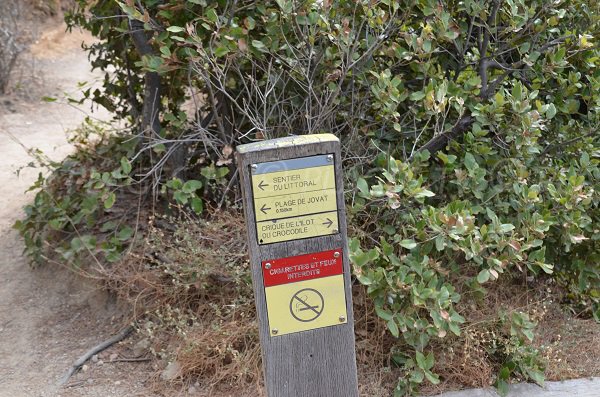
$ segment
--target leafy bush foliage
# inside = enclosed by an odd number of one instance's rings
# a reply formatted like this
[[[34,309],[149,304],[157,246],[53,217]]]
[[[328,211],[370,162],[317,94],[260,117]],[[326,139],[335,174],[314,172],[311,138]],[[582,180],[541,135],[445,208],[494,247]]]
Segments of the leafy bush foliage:
[[[438,383],[430,341],[459,335],[465,326],[465,315],[457,309],[461,299],[485,299],[485,285],[503,276],[552,277],[567,289],[570,302],[600,320],[599,177],[600,150],[598,140],[600,69],[598,1],[492,0],[440,1],[432,0],[213,1],[191,0],[94,1],[78,0],[78,7],[67,19],[72,26],[81,25],[103,40],[89,48],[94,66],[107,71],[103,89],[87,93],[87,97],[125,119],[136,129],[135,152],[147,155],[140,160],[140,175],[152,175],[177,202],[201,209],[196,176],[186,182],[162,173],[162,166],[173,160],[175,170],[184,163],[193,168],[207,159],[207,170],[230,165],[231,149],[238,143],[293,134],[333,132],[342,138],[354,236],[351,247],[356,279],[365,285],[390,333],[401,341],[402,351],[393,360],[406,371],[395,392],[399,396],[414,392],[423,380]],[[522,315],[512,315],[507,353],[496,382],[501,391],[514,373],[540,383],[542,367],[529,343],[533,324]],[[223,195],[235,184],[235,174],[230,172],[231,182],[220,186]],[[184,112],[184,103],[195,105]],[[105,194],[93,192],[99,200]]]
[[[116,133],[87,118],[85,123],[74,132],[68,141],[76,147],[75,152],[60,163],[47,161],[42,153],[36,153],[38,163],[51,172],[47,177],[40,173],[37,181],[29,190],[37,191],[33,203],[25,207],[26,219],[15,222],[15,227],[25,239],[25,253],[36,263],[42,263],[48,259],[47,249],[60,255],[63,260],[78,266],[82,256],[89,257],[99,256],[101,260],[113,263],[121,259],[123,253],[129,246],[136,232],[135,228],[140,219],[146,219],[149,214],[142,206],[153,193],[151,182],[139,177],[135,171],[148,165],[142,155],[132,162],[128,159],[136,157],[136,138],[126,131]],[[198,179],[190,179],[184,182],[178,178],[171,179],[163,185],[162,194],[165,199],[182,210],[188,207],[198,216],[204,211],[204,201],[201,197],[221,183],[229,171],[226,167],[208,166],[200,169]]]
[[[502,273],[526,272],[533,275],[554,274],[598,318],[599,308],[598,190],[600,176],[597,139],[598,97],[592,92],[598,73],[595,61],[598,51],[587,44],[588,34],[578,30],[578,40],[559,39],[577,27],[569,20],[586,8],[568,6],[551,11],[546,23],[551,25],[542,47],[550,50],[544,54],[537,50],[529,53],[535,44],[527,40],[511,50],[519,52],[518,71],[504,70],[493,74],[493,79],[481,72],[487,62],[506,62],[498,50],[518,38],[509,39],[514,27],[500,33],[501,26],[545,23],[527,16],[532,8],[506,7],[497,8],[495,19],[507,18],[504,25],[498,22],[488,28],[507,41],[493,43],[499,49],[488,48],[487,58],[477,60],[478,68],[442,73],[444,64],[439,60],[432,65],[439,71],[419,96],[434,117],[423,117],[427,121],[443,112],[452,114],[453,101],[460,101],[470,125],[460,140],[450,142],[446,151],[430,154],[427,143],[422,151],[414,151],[407,162],[392,158],[403,153],[383,153],[378,156],[371,171],[357,182],[358,193],[354,199],[354,220],[365,233],[356,239],[351,246],[358,279],[367,286],[382,317],[387,320],[390,332],[399,334],[420,356],[430,338],[445,337],[449,332],[458,334],[462,318],[454,309],[459,297],[455,290],[484,291],[483,285],[500,277]],[[411,376],[400,382],[397,392],[401,395],[421,381],[422,376]],[[471,94],[455,84],[470,78],[478,80]],[[512,367],[503,366],[498,382],[502,389]],[[521,370],[524,376],[540,383],[542,378],[535,371]],[[496,85],[494,95],[486,95],[486,78]],[[407,368],[429,369],[418,361],[407,361]],[[458,274],[472,276],[458,283],[451,280]],[[470,54],[473,60],[481,57],[473,48]],[[463,15],[457,8],[453,21]],[[543,13],[545,5],[532,13]],[[441,136],[434,132],[430,142]]]
[[[132,211],[124,211],[114,207],[117,197],[123,189],[132,185],[132,166],[128,159],[133,153],[133,143],[124,135],[113,136],[89,119],[70,137],[70,142],[76,146],[77,150],[60,163],[47,162],[42,154],[38,154],[38,162],[52,171],[49,177],[45,177],[40,173],[37,182],[29,189],[37,191],[33,203],[25,207],[26,218],[16,222],[15,226],[24,238],[26,246],[25,252],[35,263],[42,263],[46,258],[47,240],[53,240],[59,242],[54,248],[61,256],[63,260],[77,264],[81,254],[103,254],[103,259],[112,262],[118,260],[125,245],[132,237],[134,231],[126,220],[135,215]]]
[[[402,337],[417,353],[424,350],[430,338],[444,337],[450,332],[458,335],[463,319],[454,309],[459,298],[457,289],[481,293],[485,283],[495,280],[504,273],[526,272],[532,275],[552,274],[568,288],[576,303],[587,305],[597,320],[600,313],[598,295],[600,284],[598,238],[598,192],[600,174],[597,143],[579,134],[578,142],[549,153],[547,137],[551,134],[552,123],[548,122],[545,129],[531,128],[525,130],[538,137],[524,145],[519,145],[525,127],[542,112],[533,105],[538,94],[530,91],[516,81],[513,90],[496,95],[488,106],[499,109],[493,124],[479,118],[461,144],[451,144],[447,153],[438,152],[432,159],[427,151],[420,152],[408,163],[396,160],[387,155],[380,155],[376,163],[379,169],[370,176],[357,180],[358,193],[354,201],[354,220],[365,233],[351,244],[358,280],[367,286],[374,299],[378,312],[387,322],[391,332]],[[503,131],[504,150],[499,150],[489,130],[497,128]],[[400,395],[423,378],[411,376],[397,388]],[[503,365],[498,383],[503,391],[507,375],[508,367]],[[521,371],[525,377],[540,382],[537,372]],[[451,281],[458,274],[472,276],[458,283]],[[373,246],[368,250],[359,247],[361,239],[364,246]],[[511,123],[501,124],[507,117]],[[559,128],[558,136],[566,132]]]

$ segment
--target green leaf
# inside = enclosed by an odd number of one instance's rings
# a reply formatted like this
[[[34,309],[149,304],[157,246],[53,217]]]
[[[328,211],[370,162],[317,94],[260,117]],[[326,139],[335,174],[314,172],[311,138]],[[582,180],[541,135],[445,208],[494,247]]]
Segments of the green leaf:
[[[120,252],[116,250],[108,251],[104,250],[104,252],[106,256],[105,257],[107,261],[112,263],[116,262],[121,259],[121,254]]]
[[[539,385],[544,387],[545,379],[544,374],[542,371],[535,369],[530,369],[526,371],[530,379],[531,379]]]
[[[193,197],[191,201],[191,206],[194,212],[199,215],[200,214],[202,213],[203,209],[203,200],[197,197]]]
[[[41,100],[45,102],[53,102],[57,101],[57,98],[53,97],[46,96],[42,96]]]
[[[84,246],[84,245],[82,241],[79,237],[76,237],[72,239],[70,245],[72,250],[76,251],[74,252],[79,252]]]
[[[258,40],[252,40],[252,46],[261,52],[265,52],[264,53],[268,52],[268,50],[264,43]]]
[[[416,358],[416,362],[419,368],[424,369],[429,369],[425,366],[427,365],[425,355],[421,352],[418,351],[417,350],[415,360]]]
[[[507,381],[503,379],[498,379],[496,383],[496,387],[498,391],[498,394],[503,397],[507,396],[509,391],[509,385]]]
[[[126,226],[122,228],[117,235],[117,238],[121,241],[126,241],[130,239],[133,235],[133,230],[131,227],[127,226]]]
[[[399,329],[396,323],[393,319],[389,319],[391,320],[387,321],[387,326],[391,334],[395,337],[399,337]]]
[[[477,281],[481,284],[482,284],[488,281],[490,277],[490,273],[488,269],[484,269],[480,271],[477,277]]]
[[[424,371],[425,376],[432,384],[436,385],[440,383],[439,376],[436,374],[435,374],[428,370]]]
[[[362,267],[368,263],[371,259],[368,253],[369,252],[364,252],[360,251],[351,256],[351,258],[352,262],[358,267]]]
[[[387,224],[382,227],[382,230],[389,235],[392,236],[396,234],[396,229],[394,226]]]
[[[173,33],[178,33],[183,32],[186,30],[182,27],[178,26],[169,26],[166,30]]]
[[[393,319],[393,314],[378,306],[376,306],[375,309],[377,315],[385,321],[389,321]]]
[[[510,369],[506,366],[502,366],[501,370],[499,372],[499,376],[498,374],[499,379],[506,380],[508,380],[510,377],[510,373],[511,373]]]
[[[193,193],[195,192],[202,187],[202,182],[198,180],[189,180],[184,183],[184,184],[181,190],[186,193]]]
[[[414,194],[414,197],[418,199],[418,198],[429,197],[434,197],[435,195],[436,194],[431,191],[426,189],[421,188],[418,192]]]
[[[171,57],[172,54],[170,48],[166,46],[161,46],[160,49],[161,54],[166,57]]]
[[[554,104],[552,103],[551,102],[548,106],[548,108],[546,111],[546,116],[550,119],[554,118],[557,112],[557,110]]]
[[[465,154],[464,163],[467,169],[471,172],[472,172],[477,168],[479,167],[474,157],[471,153],[467,153]]]
[[[214,8],[210,8],[206,13],[206,16],[210,21],[214,23],[218,22],[218,16]]]
[[[130,18],[135,19],[141,21],[143,21],[143,16],[140,11],[138,11],[135,7],[129,6],[119,1],[116,2],[118,3],[120,7]]]
[[[228,175],[230,171],[229,168],[224,166],[225,167],[218,167],[216,168],[215,177],[216,180],[223,178],[227,175]]]
[[[416,91],[418,92],[414,92],[408,97],[413,101],[417,101],[422,100],[426,96],[425,92],[421,91]]]
[[[62,230],[63,228],[66,224],[66,220],[63,218],[58,218],[48,221],[48,223],[49,227],[55,230]]]
[[[431,352],[425,357],[425,361],[423,362],[424,366],[423,369],[426,370],[431,370],[429,369],[433,368],[434,364],[435,361],[433,352]]]
[[[459,327],[456,323],[452,322],[447,324],[451,332],[457,336],[460,336],[460,329]]]
[[[162,153],[166,151],[166,147],[163,143],[155,145],[152,149],[153,151],[154,152],[158,154]]]
[[[363,195],[368,197],[369,195],[369,188],[367,183],[365,179],[361,178],[358,178],[357,183],[357,187],[359,190]]]
[[[422,370],[420,370],[414,369],[416,370],[411,371],[410,381],[418,384],[422,383],[422,382],[424,378],[424,374]],[[403,396],[406,397],[406,396],[407,395]]]
[[[80,237],[85,247],[90,250],[94,250],[96,247],[96,237],[91,235],[84,235]]]
[[[356,276],[358,281],[363,285],[369,285],[373,284],[373,280],[370,278],[362,274],[360,274]]]
[[[107,232],[116,230],[117,224],[115,221],[109,221],[102,224],[100,231],[104,233]]]
[[[293,10],[293,4],[292,0],[276,0],[277,3],[284,14],[290,14]]]
[[[111,192],[104,201],[104,207],[105,209],[109,209],[112,208],[115,202],[116,198],[116,194],[113,192]]]
[[[225,46],[221,46],[217,48],[214,53],[216,57],[222,57],[229,53],[229,49]]]
[[[436,237],[435,242],[436,250],[439,251],[443,251],[446,245],[444,235],[441,234]]]
[[[583,152],[580,157],[580,165],[583,167],[588,167],[590,163],[590,157],[588,152]]]
[[[414,239],[403,239],[399,244],[404,248],[411,250],[418,246]]]
[[[182,191],[176,191],[173,196],[175,198],[176,202],[183,205],[187,204],[188,200],[188,195]]]
[[[183,182],[178,178],[174,178],[170,180],[166,183],[166,185],[167,187],[175,190],[181,189],[183,185]]]
[[[120,161],[122,173],[125,175],[129,175],[132,169],[132,166],[128,159],[126,157],[122,157]]]

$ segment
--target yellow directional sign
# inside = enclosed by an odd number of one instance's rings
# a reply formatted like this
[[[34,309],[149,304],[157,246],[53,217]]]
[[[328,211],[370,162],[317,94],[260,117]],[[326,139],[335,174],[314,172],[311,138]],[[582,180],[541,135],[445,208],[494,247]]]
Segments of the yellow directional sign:
[[[282,219],[257,222],[257,226],[258,240],[260,244],[266,244],[332,234],[338,233],[338,215],[336,210],[331,212],[321,213]]]
[[[259,244],[266,244],[333,234],[339,232],[337,213],[337,205],[334,155],[318,155],[307,157],[261,163],[252,165],[251,181],[257,232]]]
[[[262,174],[252,175],[253,193],[255,199],[260,198],[269,197],[319,190],[335,188],[335,174],[333,165],[281,171]]]
[[[269,326],[274,336],[278,336],[298,332],[342,324],[347,322],[346,304],[343,274],[333,276],[274,286],[265,288]]]
[[[254,200],[257,221],[276,219],[291,217],[312,213],[317,211],[321,212],[337,210],[336,195],[336,189],[329,189],[270,197],[260,198]]]

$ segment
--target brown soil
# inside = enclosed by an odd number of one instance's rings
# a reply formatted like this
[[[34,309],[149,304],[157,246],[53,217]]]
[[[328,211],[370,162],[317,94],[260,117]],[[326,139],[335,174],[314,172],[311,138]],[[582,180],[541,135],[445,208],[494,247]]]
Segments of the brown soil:
[[[40,96],[60,96],[64,92],[75,93],[78,81],[93,81],[96,77],[90,70],[86,55],[80,50],[80,43],[91,38],[81,33],[66,36],[64,25],[56,22],[48,26],[40,39],[21,60],[21,70],[15,73],[15,83],[9,96],[0,98],[0,397],[27,396],[105,396],[109,395],[152,396],[144,383],[155,371],[149,363],[108,363],[111,354],[126,354],[125,344],[116,345],[99,357],[104,364],[90,362],[86,372],[81,372],[72,377],[67,388],[58,388],[57,381],[75,360],[86,351],[117,332],[127,321],[123,311],[112,297],[95,284],[81,279],[67,270],[50,265],[32,270],[22,255],[23,243],[11,226],[22,214],[21,208],[32,199],[32,195],[24,193],[42,170],[25,167],[34,160],[28,155],[26,148],[38,148],[55,160],[62,159],[71,149],[66,140],[65,132],[81,123],[86,113],[61,101],[50,103],[40,102]],[[94,113],[95,118],[107,118],[107,113]]]

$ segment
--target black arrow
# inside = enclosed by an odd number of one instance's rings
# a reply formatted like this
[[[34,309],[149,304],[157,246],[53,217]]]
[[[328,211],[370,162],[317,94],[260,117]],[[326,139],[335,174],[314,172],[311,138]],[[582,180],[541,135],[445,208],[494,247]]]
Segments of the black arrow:
[[[264,205],[259,209],[265,214],[267,214],[266,210],[267,211],[271,209],[270,207],[266,207],[266,204],[262,204]]]
[[[259,188],[264,191],[264,187],[268,186],[270,185],[263,182],[265,181],[260,181],[260,183],[258,185]]]
[[[331,219],[327,218],[326,217],[327,221],[328,222],[324,222],[323,225],[327,225],[327,228],[330,228],[332,226],[333,222]]]

